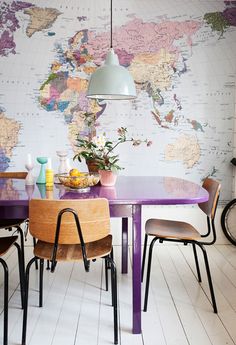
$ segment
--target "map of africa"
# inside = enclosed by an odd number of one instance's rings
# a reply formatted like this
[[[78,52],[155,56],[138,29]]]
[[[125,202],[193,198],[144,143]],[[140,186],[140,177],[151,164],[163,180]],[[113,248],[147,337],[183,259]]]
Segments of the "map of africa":
[[[0,95],[0,171],[16,168],[23,169],[25,162],[21,160],[29,152],[35,157],[44,155],[52,157],[56,171],[58,162],[57,150],[66,149],[72,159],[76,151],[76,139],[78,134],[86,137],[105,132],[110,139],[116,138],[117,127],[127,127],[130,136],[153,141],[151,147],[135,148],[127,145],[119,150],[121,165],[125,167],[121,174],[134,175],[174,175],[200,182],[205,176],[213,176],[223,183],[223,200],[231,199],[233,171],[229,163],[233,154],[233,140],[235,91],[236,15],[236,1],[212,2],[203,1],[196,6],[181,1],[174,7],[174,0],[167,1],[165,6],[147,2],[137,8],[132,0],[115,4],[115,21],[113,25],[113,45],[121,64],[129,70],[135,81],[138,97],[134,102],[108,102],[104,100],[95,101],[85,98],[90,76],[103,62],[109,47],[110,36],[109,25],[109,10],[105,0],[99,0],[95,12],[83,1],[79,7],[74,0],[68,6],[61,1],[48,5],[47,1],[36,2],[8,1],[1,4],[0,58],[3,71],[1,75],[2,91]],[[142,10],[145,6],[145,16]]]

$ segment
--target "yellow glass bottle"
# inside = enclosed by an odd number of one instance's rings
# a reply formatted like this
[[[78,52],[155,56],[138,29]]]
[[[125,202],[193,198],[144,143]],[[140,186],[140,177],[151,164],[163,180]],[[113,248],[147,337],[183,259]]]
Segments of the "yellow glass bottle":
[[[45,174],[46,176],[46,189],[48,190],[53,189],[54,181],[54,173],[52,169],[51,159],[49,158],[48,157],[48,162]]]

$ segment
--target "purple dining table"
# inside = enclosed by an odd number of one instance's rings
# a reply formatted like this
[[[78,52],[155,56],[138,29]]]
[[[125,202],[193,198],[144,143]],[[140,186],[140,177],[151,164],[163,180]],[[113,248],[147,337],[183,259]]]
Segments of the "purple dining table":
[[[209,196],[207,191],[197,184],[183,179],[172,177],[150,176],[118,176],[115,187],[104,187],[99,185],[92,187],[87,192],[83,192],[68,190],[63,186],[59,184],[54,185],[53,191],[46,191],[45,185],[26,186],[24,180],[8,179],[0,179],[0,218],[10,218],[15,219],[28,217],[28,203],[30,199],[35,198],[70,199],[102,197],[109,199],[111,217],[118,217],[122,218],[122,272],[127,273],[128,224],[128,217],[132,218],[132,297],[133,319],[132,330],[135,335],[141,333],[141,257],[142,207],[145,205],[174,205],[195,204],[207,201]]]

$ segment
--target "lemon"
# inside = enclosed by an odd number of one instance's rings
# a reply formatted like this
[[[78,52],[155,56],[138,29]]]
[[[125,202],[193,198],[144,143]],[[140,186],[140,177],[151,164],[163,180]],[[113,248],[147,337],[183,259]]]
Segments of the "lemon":
[[[81,175],[79,170],[75,168],[74,168],[69,171],[69,175],[72,177],[77,177]]]

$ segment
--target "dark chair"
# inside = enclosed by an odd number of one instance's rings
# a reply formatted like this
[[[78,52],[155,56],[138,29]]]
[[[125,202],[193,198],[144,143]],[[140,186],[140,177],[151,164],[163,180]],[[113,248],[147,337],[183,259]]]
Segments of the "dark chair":
[[[20,236],[20,240],[23,260],[24,263],[25,261],[24,248],[24,232],[21,227],[24,223],[28,227],[28,223],[24,216],[26,206],[20,205],[18,206],[9,206],[6,208],[4,208],[4,213],[3,215],[1,211],[0,226],[0,230],[3,229],[10,231],[14,228],[16,229],[16,232],[18,232]],[[25,179],[27,175],[27,172],[0,172],[0,179]],[[12,214],[14,214],[14,218],[12,218]]]
[[[4,324],[3,341],[3,345],[7,345],[8,343],[8,290],[9,274],[8,270],[8,266],[5,259],[2,258],[3,255],[7,253],[12,246],[15,245],[17,249],[18,254],[19,274],[20,279],[21,297],[21,301],[22,307],[23,309],[24,301],[24,293],[25,295],[24,286],[24,269],[22,253],[21,247],[19,246],[17,242],[18,236],[10,236],[6,237],[0,237],[0,262],[3,268],[4,272]]]
[[[202,235],[190,224],[185,222],[160,219],[148,219],[145,225],[145,235],[143,256],[142,265],[142,281],[143,279],[147,244],[148,236],[152,236],[153,238],[150,244],[148,259],[148,263],[147,272],[145,292],[144,307],[144,311],[147,311],[148,297],[150,277],[153,246],[158,239],[161,244],[165,241],[180,242],[185,245],[192,244],[196,267],[199,282],[201,282],[201,277],[197,254],[196,246],[198,246],[202,251],[204,259],[212,302],[214,313],[217,313],[217,309],[213,286],[210,271],[207,254],[205,246],[214,244],[216,240],[216,234],[214,221],[220,190],[220,184],[216,181],[207,177],[202,186],[209,192],[209,200],[206,202],[198,204],[199,208],[207,215],[207,233]],[[211,239],[207,241],[202,239],[211,236]]]
[[[34,250],[34,256],[27,265],[26,270],[26,286],[25,303],[23,319],[22,341],[22,345],[26,344],[27,315],[28,303],[29,278],[30,268],[34,261],[39,259],[40,266],[39,273],[39,306],[42,307],[43,301],[43,268],[44,260],[50,260],[51,264],[51,272],[54,272],[57,262],[82,261],[86,272],[89,271],[91,261],[101,258],[105,259],[106,275],[107,279],[107,269],[110,268],[111,272],[111,282],[112,302],[114,314],[114,343],[118,344],[118,326],[117,303],[117,281],[116,268],[112,258],[112,236],[110,233],[110,217],[108,199],[96,198],[94,199],[62,200],[31,200],[29,203],[29,230],[31,234],[37,241]]]

